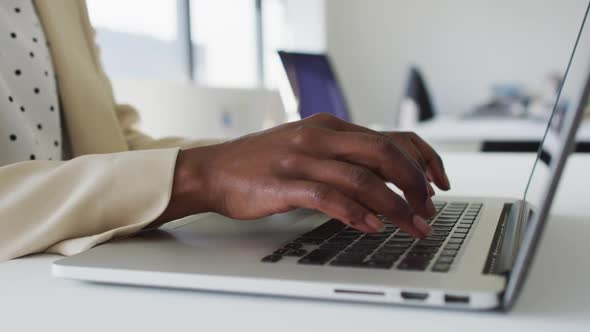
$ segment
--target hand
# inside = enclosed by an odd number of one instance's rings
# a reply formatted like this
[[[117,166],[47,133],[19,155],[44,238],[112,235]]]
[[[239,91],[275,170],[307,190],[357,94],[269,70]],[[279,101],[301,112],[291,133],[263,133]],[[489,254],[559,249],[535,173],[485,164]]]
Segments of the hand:
[[[172,195],[168,208],[153,226],[188,215],[203,212],[214,212],[236,219],[254,219],[299,208],[318,210],[364,232],[377,232],[383,229],[383,224],[376,215],[383,215],[412,236],[421,238],[431,233],[431,227],[424,221],[436,213],[431,197],[434,193],[429,180],[445,191],[450,187],[440,158],[431,147],[413,133],[379,133],[341,120],[326,114],[319,114],[303,120],[283,125],[222,144],[181,151],[177,160]],[[386,186],[386,182],[391,182],[403,192],[405,199]]]

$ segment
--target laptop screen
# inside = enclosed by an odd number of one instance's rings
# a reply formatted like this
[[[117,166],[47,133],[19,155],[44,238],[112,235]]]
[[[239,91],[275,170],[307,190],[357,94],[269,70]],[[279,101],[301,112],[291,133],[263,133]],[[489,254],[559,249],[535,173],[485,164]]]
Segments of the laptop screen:
[[[552,113],[548,121],[547,127],[523,197],[531,205],[532,213],[528,214],[530,210],[521,208],[521,217],[527,221],[522,230],[520,244],[503,298],[503,306],[507,308],[512,306],[521,287],[527,275],[545,225],[561,174],[565,165],[566,157],[573,149],[576,132],[585,111],[588,111],[588,99],[590,95],[590,34],[588,21],[588,13],[590,9],[590,1],[578,19],[581,23],[571,55],[564,73],[564,78],[557,95]]]
[[[582,100],[584,91],[590,71],[590,59],[585,57],[590,55],[590,30],[586,27],[587,11],[586,9],[580,12],[580,16],[573,19],[581,21],[580,27],[576,34],[576,38],[564,72],[562,83],[557,93],[551,114],[548,120],[545,132],[527,185],[524,192],[523,199],[529,202],[535,208],[541,206],[546,195],[546,189],[549,181],[553,178],[556,164],[563,155],[569,153],[566,149],[566,141],[569,133],[575,129],[575,116],[581,102],[584,108],[587,104],[587,100]]]

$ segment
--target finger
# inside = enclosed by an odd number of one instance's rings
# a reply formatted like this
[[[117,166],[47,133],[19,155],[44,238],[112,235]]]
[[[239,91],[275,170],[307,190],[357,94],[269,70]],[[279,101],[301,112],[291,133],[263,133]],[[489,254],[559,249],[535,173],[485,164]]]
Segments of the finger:
[[[312,181],[296,180],[290,180],[285,183],[285,190],[281,192],[281,196],[285,204],[298,208],[300,207],[320,211],[358,230],[368,233],[379,232],[384,229],[383,223],[371,212],[368,209],[357,203],[329,185]]]
[[[432,181],[441,189],[446,190],[450,190],[450,183],[447,175],[445,171],[442,159],[429,144],[414,133],[380,133],[364,127],[350,123],[328,114],[323,113],[306,118],[307,122],[317,125],[322,125],[328,128],[339,131],[350,131],[377,134],[384,134],[392,138],[406,136],[405,139],[398,139],[395,143],[403,144],[407,151],[423,168]],[[411,143],[404,143],[409,140]]]
[[[354,164],[333,160],[321,160],[301,155],[283,164],[282,173],[286,176],[328,184],[371,211],[383,215],[405,232],[415,237],[423,238],[431,232],[431,227],[424,221],[417,220],[418,225],[414,225],[413,213],[407,202],[388,187],[382,179],[368,169]]]
[[[444,164],[441,157],[438,154],[431,146],[416,134],[411,132],[409,133],[395,133],[389,134],[397,141],[396,137],[404,137],[403,141],[409,141],[414,146],[416,151],[420,154],[425,163],[427,176],[440,188],[444,190],[450,190],[450,183],[444,168]]]
[[[345,131],[358,132],[376,135],[385,135],[386,137],[393,138],[389,133],[382,133],[348,122],[326,113],[320,113],[306,118],[305,120],[316,126],[318,125],[338,131]],[[430,173],[428,164],[417,147],[409,138],[405,138],[410,133],[404,133],[404,139],[398,139],[395,143],[402,145],[405,151],[411,156],[417,167],[423,170],[426,174]],[[432,180],[427,177],[427,189],[431,198],[435,193],[431,185],[429,184]],[[398,135],[395,137],[400,137],[403,135]],[[429,148],[429,145],[424,142]],[[433,152],[435,151],[431,148]]]
[[[427,181],[427,188],[431,197],[435,195],[435,191],[430,182],[433,182],[432,178],[431,178],[427,162],[425,161],[420,152],[414,144],[408,138],[404,137],[396,140],[395,138],[400,136],[389,136],[407,153],[411,156],[413,160],[415,160],[417,166],[424,171]]]
[[[383,135],[378,135],[356,132],[340,132],[324,128],[300,126],[294,136],[293,144],[305,153],[313,155],[319,159],[334,159],[351,162],[368,168],[374,171],[385,180],[393,183],[404,192],[404,195],[414,210],[422,216],[428,218],[435,214],[434,206],[430,197],[426,179],[424,173],[407,154],[398,148],[391,139]]]

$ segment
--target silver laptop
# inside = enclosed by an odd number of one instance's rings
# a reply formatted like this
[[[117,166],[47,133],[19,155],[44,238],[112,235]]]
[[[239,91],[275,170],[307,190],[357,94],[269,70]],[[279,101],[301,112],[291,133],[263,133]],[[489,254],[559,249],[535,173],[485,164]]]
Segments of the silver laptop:
[[[159,230],[145,232],[133,237],[116,240],[83,253],[54,263],[53,274],[60,277],[94,282],[313,298],[469,309],[511,308],[525,279],[538,245],[565,162],[575,143],[575,135],[583,114],[590,91],[590,60],[582,56],[590,53],[590,31],[585,26],[587,10],[565,73],[565,79],[555,105],[568,99],[570,105],[561,112],[553,111],[523,197],[516,199],[457,197],[442,197],[436,202],[437,216],[430,221],[435,232],[424,240],[415,240],[389,222],[384,233],[363,234],[318,212],[300,210],[251,222],[233,220],[214,214],[199,215],[171,223]]]

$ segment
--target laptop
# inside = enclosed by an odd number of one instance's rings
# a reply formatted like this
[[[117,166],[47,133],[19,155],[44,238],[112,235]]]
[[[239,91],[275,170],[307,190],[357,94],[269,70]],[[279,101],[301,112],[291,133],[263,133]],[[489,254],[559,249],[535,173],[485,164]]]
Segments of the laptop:
[[[292,91],[298,102],[298,110],[301,118],[305,118],[314,114],[323,112],[331,114],[343,120],[350,121],[351,117],[341,88],[334,71],[329,57],[325,54],[319,54],[279,51],[277,52],[282,63]]]
[[[590,60],[583,56],[590,53],[590,30],[586,28],[587,8],[556,102],[568,99],[569,105],[563,113],[552,114],[523,196],[515,199],[461,197],[440,197],[436,203],[438,213],[431,221],[434,233],[424,240],[415,240],[389,222],[382,234],[363,234],[318,212],[299,210],[250,222],[232,220],[216,214],[198,215],[173,222],[158,230],[144,232],[133,237],[119,239],[74,256],[56,261],[53,266],[53,274],[58,277],[94,282],[185,289],[380,303],[473,310],[510,309],[517,298],[537,249],[565,163],[575,144],[575,136],[590,94]]]

